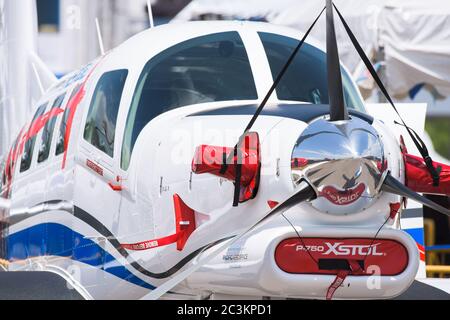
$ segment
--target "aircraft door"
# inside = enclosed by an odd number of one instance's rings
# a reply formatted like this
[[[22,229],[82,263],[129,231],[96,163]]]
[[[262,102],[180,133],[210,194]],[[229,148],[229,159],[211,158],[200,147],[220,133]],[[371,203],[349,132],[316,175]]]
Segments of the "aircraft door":
[[[104,73],[98,81],[91,101],[85,124],[81,129],[80,146],[80,151],[77,157],[77,170],[75,174],[75,192],[74,201],[76,218],[74,223],[80,224],[74,228],[81,235],[75,235],[80,238],[75,240],[74,255],[78,258],[88,260],[87,264],[98,268],[91,269],[92,281],[96,281],[95,277],[104,279],[108,264],[114,262],[111,253],[116,250],[112,242],[119,217],[119,211],[122,195],[120,186],[118,182],[118,163],[120,156],[120,148],[116,146],[116,125],[121,98],[128,72],[127,70],[117,70]],[[91,250],[83,249],[87,245]],[[102,274],[92,274],[95,271]]]

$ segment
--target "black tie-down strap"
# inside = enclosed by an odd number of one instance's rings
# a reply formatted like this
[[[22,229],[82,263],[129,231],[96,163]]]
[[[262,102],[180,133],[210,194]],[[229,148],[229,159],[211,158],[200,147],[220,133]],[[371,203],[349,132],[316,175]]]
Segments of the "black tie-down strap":
[[[234,149],[237,163],[236,170],[235,185],[233,201],[233,206],[237,207],[239,203],[240,197],[241,187],[242,167],[242,153],[239,147]]]
[[[433,164],[433,161],[429,154],[429,152],[423,140],[408,127],[398,111],[393,101],[378,75],[369,59],[362,48],[351,30],[343,17],[337,7],[333,4],[334,7],[340,18],[351,41],[365,65],[380,89],[399,117],[411,138],[424,160],[428,170],[433,180],[433,183],[435,187],[439,186],[440,180],[439,174]]]
[[[237,158],[236,174],[234,196],[233,206],[236,207],[239,205],[240,189],[240,183],[242,167],[242,163],[240,161],[241,157],[238,151],[244,140],[246,135],[251,129],[272,95],[276,89],[283,78],[286,72],[293,61],[309,35],[313,28],[316,24],[322,14],[325,10],[325,6],[314,21],[305,34],[295,49],[292,53],[275,80],[273,84],[266,95],[250,121],[239,140],[234,149],[234,153],[230,153],[229,157],[222,167],[221,173],[227,172],[226,171],[229,163],[231,163],[233,156]]]

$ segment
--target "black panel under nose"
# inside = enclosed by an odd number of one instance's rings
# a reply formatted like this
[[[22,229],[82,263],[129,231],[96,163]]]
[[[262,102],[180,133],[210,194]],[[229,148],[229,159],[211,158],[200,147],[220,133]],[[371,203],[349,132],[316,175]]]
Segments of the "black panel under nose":
[[[318,263],[319,265],[319,269],[322,270],[346,270],[351,271],[351,268],[348,260],[346,259],[319,259]],[[361,268],[363,271],[364,269],[364,260],[357,260],[357,262]]]

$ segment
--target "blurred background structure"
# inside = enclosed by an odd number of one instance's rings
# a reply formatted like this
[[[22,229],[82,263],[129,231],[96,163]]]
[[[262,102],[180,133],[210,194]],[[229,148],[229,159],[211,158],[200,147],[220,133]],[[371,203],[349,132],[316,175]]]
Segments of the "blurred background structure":
[[[36,0],[37,5],[39,38],[38,39],[38,53],[57,75],[61,76],[80,67],[92,60],[100,54],[95,24],[95,19],[98,17],[106,50],[114,48],[132,36],[149,27],[147,0],[132,0],[128,1],[116,0]],[[189,0],[151,0],[156,26],[167,22],[188,4]]]
[[[425,102],[429,104],[427,130],[438,153],[450,160],[450,134],[443,134],[450,126],[450,29],[450,4],[440,0],[366,0],[362,6],[360,0],[335,0],[336,5],[342,12],[387,85],[389,90],[398,102]],[[149,26],[146,0],[37,0],[39,31],[38,53],[57,75],[61,76],[87,63],[100,54],[95,27],[95,17],[99,19],[106,50],[111,49]],[[304,32],[323,5],[321,1],[307,0],[151,0],[156,25],[172,22],[219,19],[264,21],[296,28]],[[341,58],[353,74],[365,98],[370,102],[384,101],[358,57],[340,23],[337,23]],[[324,44],[325,38],[324,28],[317,27],[311,35]]]

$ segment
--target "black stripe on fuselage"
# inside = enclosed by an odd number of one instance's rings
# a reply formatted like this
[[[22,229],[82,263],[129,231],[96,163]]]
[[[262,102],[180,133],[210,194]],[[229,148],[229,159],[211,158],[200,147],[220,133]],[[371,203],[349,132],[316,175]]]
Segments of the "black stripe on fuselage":
[[[82,221],[90,226],[100,234],[129,262],[132,267],[142,274],[155,279],[164,279],[170,277],[176,273],[200,253],[216,245],[232,238],[232,236],[213,242],[198,249],[179,261],[177,264],[168,270],[160,273],[155,273],[146,269],[136,261],[130,260],[131,258],[127,250],[125,250],[117,239],[108,228],[93,216],[81,208],[74,206],[73,211],[69,210],[60,209],[68,212],[74,215],[74,217]],[[32,214],[19,214],[16,219],[9,219],[8,227],[12,226],[37,215],[47,212],[49,210],[44,210],[41,212],[36,212]],[[42,206],[44,208],[49,204],[53,205],[65,203],[64,201],[53,201],[37,205],[36,207]],[[61,206],[62,208],[66,208],[66,206]]]
[[[129,253],[122,247],[120,243],[110,231],[94,217],[85,211],[78,207],[75,207],[74,216],[83,221],[92,227],[98,232],[106,238],[121,255],[125,258],[129,259]],[[193,252],[181,260],[174,266],[168,270],[164,272],[158,273],[154,273],[147,270],[135,261],[130,262],[130,265],[143,274],[149,277],[157,279],[163,279],[171,276],[177,272],[190,261],[201,252],[209,248],[227,240],[231,238],[232,237],[222,239],[215,242],[207,245]]]
[[[329,114],[330,110],[329,105],[298,104],[272,104],[265,107],[261,113],[262,116],[273,116],[293,119],[308,123],[318,118]],[[189,117],[202,116],[221,116],[244,115],[253,116],[258,109],[258,105],[254,104],[253,105],[231,106],[223,107],[190,114]],[[351,109],[349,109],[350,116],[355,116],[371,124],[373,123],[374,119],[370,115]]]
[[[67,202],[58,200],[56,201],[50,201],[43,203],[39,204],[32,208],[31,212],[25,212],[25,210],[21,212],[16,212],[15,214],[7,216],[2,221],[6,227],[12,226],[21,222],[28,219],[46,212],[54,210],[65,211],[73,215],[73,206],[71,205],[69,206]],[[61,204],[67,204],[64,206]]]

